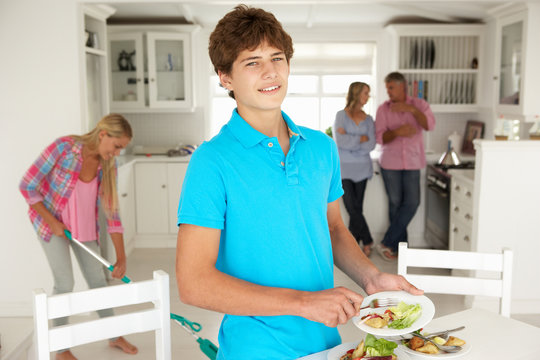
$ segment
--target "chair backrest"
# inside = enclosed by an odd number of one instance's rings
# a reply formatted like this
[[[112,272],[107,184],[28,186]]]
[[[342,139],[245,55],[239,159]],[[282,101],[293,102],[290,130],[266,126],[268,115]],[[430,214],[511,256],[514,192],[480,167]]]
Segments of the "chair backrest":
[[[34,290],[34,321],[36,350],[38,359],[50,359],[50,352],[79,345],[139,332],[155,331],[156,355],[157,360],[171,360],[170,324],[169,275],[163,271],[159,270],[153,272],[153,280],[134,282],[127,284],[99,288],[83,291],[49,296],[41,289]],[[129,312],[118,315],[55,327],[49,327],[49,320],[62,317],[104,309],[146,303],[153,302],[153,307]]]
[[[409,282],[428,293],[455,294],[500,297],[499,311],[502,316],[510,317],[512,267],[513,252],[509,249],[503,249],[501,254],[442,250],[420,249],[411,249],[407,247],[407,243],[400,243],[398,257],[398,274],[403,275]],[[408,273],[408,267],[463,270],[473,270],[470,277],[415,274]],[[497,278],[493,278],[493,272],[498,273]]]

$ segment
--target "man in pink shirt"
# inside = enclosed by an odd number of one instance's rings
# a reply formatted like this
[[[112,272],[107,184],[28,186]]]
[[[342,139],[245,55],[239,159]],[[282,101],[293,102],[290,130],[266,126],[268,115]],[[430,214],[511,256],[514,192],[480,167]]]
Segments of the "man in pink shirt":
[[[391,261],[395,260],[399,242],[407,242],[407,227],[414,216],[420,202],[420,169],[424,168],[426,163],[423,140],[423,131],[433,130],[435,123],[434,116],[427,102],[422,99],[407,96],[406,80],[400,72],[392,72],[386,76],[385,83],[389,100],[380,105],[377,111],[375,125],[377,143],[382,145],[379,162],[389,202],[389,213],[390,225],[381,243],[377,246],[377,250],[385,260]]]

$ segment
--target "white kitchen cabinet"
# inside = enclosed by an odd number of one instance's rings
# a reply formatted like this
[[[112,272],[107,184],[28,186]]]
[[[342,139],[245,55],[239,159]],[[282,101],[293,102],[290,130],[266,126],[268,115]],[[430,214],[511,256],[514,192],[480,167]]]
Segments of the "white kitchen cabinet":
[[[116,10],[106,5],[87,4],[80,7],[79,19],[82,25],[80,29],[79,39],[81,52],[81,60],[83,64],[81,67],[82,74],[81,79],[81,93],[85,110],[83,113],[84,118],[82,128],[88,131],[95,127],[98,121],[109,112],[108,74],[107,65],[108,54],[107,51],[107,38],[106,21]]]
[[[481,79],[483,64],[483,42],[484,26],[475,24],[469,25],[431,25],[392,25],[387,27],[392,35],[394,54],[392,68],[402,73],[407,80],[407,87],[410,96],[423,98],[430,103],[433,112],[469,112],[478,110]]]
[[[158,26],[150,27],[113,25],[108,27],[109,32],[110,76],[111,109],[116,112],[125,112],[186,111],[192,111],[194,107],[193,89],[192,33],[196,28],[192,26]]]
[[[449,247],[450,250],[461,251],[471,251],[471,246],[473,226],[474,216],[473,217],[474,209],[473,197],[474,185],[474,170],[448,170],[452,177],[451,178],[450,205]]]
[[[169,208],[168,206],[167,169],[166,163],[137,163],[135,167],[136,215],[136,226],[138,234],[167,234],[169,231],[169,218],[168,214]]]
[[[136,230],[135,207],[135,191],[133,171],[133,163],[128,163],[118,168],[118,195],[120,215],[124,231],[123,235],[126,254],[130,254],[134,247],[134,239]]]
[[[136,211],[137,247],[150,247],[175,246],[177,231],[177,212],[181,189],[188,163],[184,162],[143,162],[135,164]]]
[[[503,6],[494,14],[497,16],[496,25],[496,62],[495,69],[497,73],[493,75],[496,98],[496,109],[499,118],[520,119],[528,121],[537,121],[540,114],[540,103],[537,98],[540,91],[540,69],[538,65],[540,61],[540,50],[535,35],[540,34],[540,24],[537,20],[540,15],[540,4],[531,2],[520,5],[514,3],[507,6]]]
[[[507,141],[474,140],[476,154],[474,188],[475,215],[472,242],[472,251],[500,253],[503,247],[512,248],[514,255],[512,277],[512,297],[511,314],[540,313],[540,287],[537,280],[540,270],[538,255],[540,251],[540,180],[540,141],[529,140]],[[473,304],[497,311],[498,301],[491,299],[484,299],[476,297]]]
[[[167,166],[168,185],[169,191],[168,195],[169,205],[169,233],[176,235],[178,231],[177,220],[177,215],[179,202],[182,186],[187,169],[188,163],[168,163]]]

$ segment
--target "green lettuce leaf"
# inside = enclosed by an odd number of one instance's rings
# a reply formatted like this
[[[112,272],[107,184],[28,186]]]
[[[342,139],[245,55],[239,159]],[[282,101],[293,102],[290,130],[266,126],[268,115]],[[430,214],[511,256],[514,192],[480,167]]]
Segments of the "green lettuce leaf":
[[[419,304],[409,305],[401,301],[396,307],[391,307],[390,310],[394,315],[394,320],[387,326],[390,328],[399,329],[403,329],[409,327],[420,317],[422,313],[422,309]]]
[[[393,342],[386,340],[382,338],[378,339],[371,334],[367,334],[364,341],[365,345],[366,353],[367,356],[389,356],[394,354],[394,350],[397,346],[397,344]]]

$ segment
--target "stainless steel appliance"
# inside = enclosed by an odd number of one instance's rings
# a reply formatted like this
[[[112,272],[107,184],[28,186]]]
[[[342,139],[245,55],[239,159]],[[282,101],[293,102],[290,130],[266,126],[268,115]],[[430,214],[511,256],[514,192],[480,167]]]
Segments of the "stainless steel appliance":
[[[427,166],[426,173],[426,183],[425,226],[425,239],[431,248],[438,249],[449,249],[449,225],[450,203],[450,188],[451,176],[446,170],[453,168],[474,169],[474,162],[463,162],[458,165],[452,165],[432,164]]]

